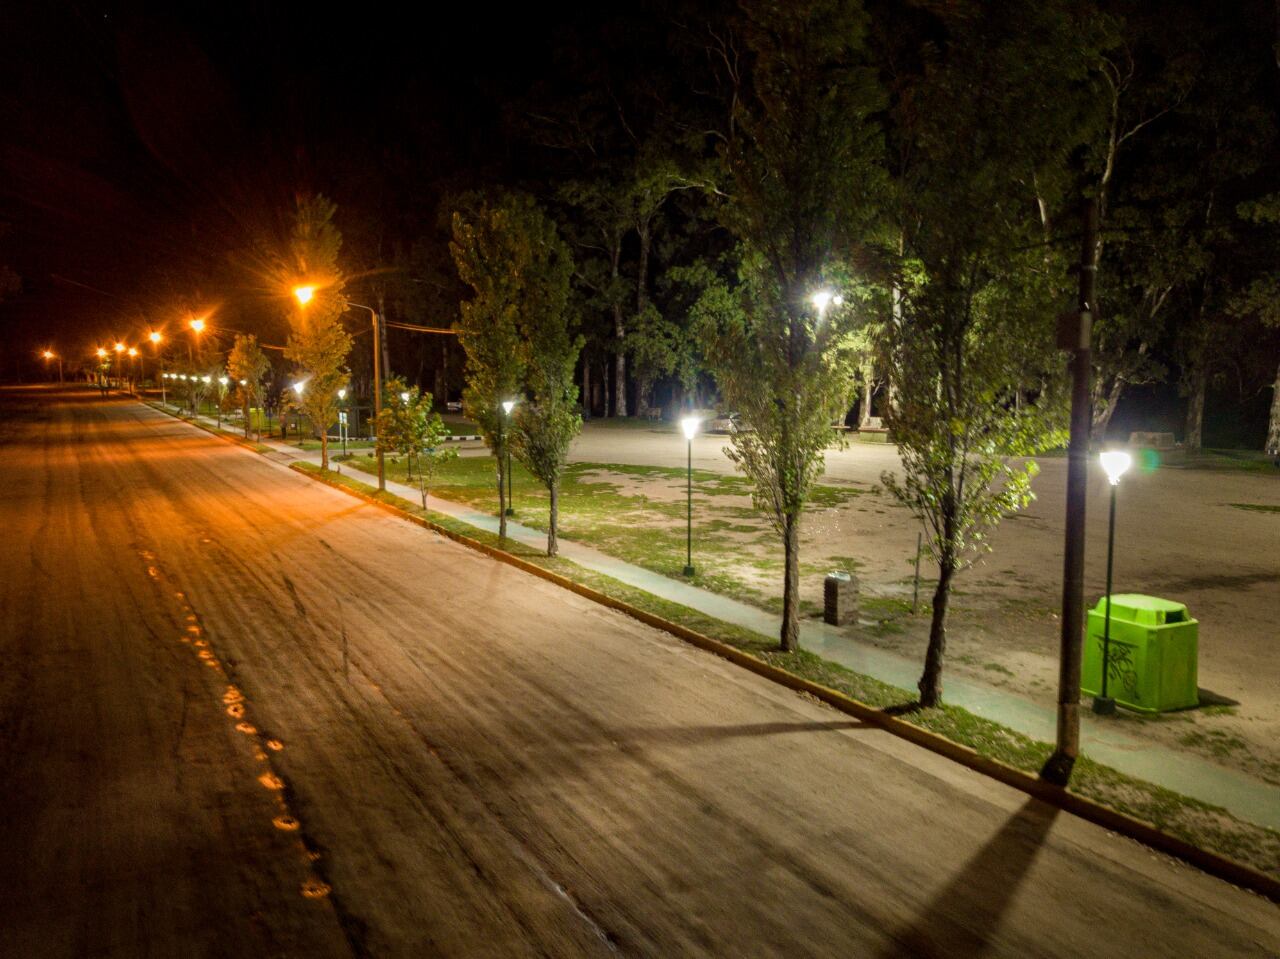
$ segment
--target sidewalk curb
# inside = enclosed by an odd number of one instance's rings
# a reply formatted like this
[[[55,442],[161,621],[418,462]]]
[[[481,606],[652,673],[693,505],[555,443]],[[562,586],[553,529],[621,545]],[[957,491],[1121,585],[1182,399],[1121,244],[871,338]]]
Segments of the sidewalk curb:
[[[1245,864],[1201,848],[1165,832],[1151,824],[1115,810],[963,746],[898,717],[886,713],[834,690],[794,675],[727,644],[609,596],[501,550],[455,532],[370,495],[303,468],[300,463],[290,463],[289,469],[454,541],[630,617],[720,657],[787,688],[809,695],[836,709],[1103,828],[1113,831],[1182,861],[1202,871],[1280,904],[1280,881]]]

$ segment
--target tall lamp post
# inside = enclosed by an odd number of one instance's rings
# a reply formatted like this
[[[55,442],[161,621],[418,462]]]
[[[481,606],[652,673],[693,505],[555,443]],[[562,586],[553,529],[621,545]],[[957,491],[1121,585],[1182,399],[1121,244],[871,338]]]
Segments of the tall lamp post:
[[[365,310],[371,314],[373,335],[374,415],[378,484],[379,491],[386,491],[385,477],[384,451],[378,435],[378,417],[382,408],[382,368],[381,325],[378,313],[371,307],[347,300],[345,306]],[[293,292],[300,305],[304,307],[311,302],[317,291],[316,285],[300,285],[294,287]]]
[[[515,515],[513,503],[511,459],[509,429],[511,414],[517,402],[513,400],[508,400],[501,403],[504,413],[504,431],[505,439],[504,446],[506,453],[507,500],[506,515],[511,516]]]
[[[50,350],[46,349],[42,352],[42,356],[45,362],[46,374],[47,375],[49,361],[56,358],[58,361],[59,379],[59,383],[63,384],[63,367],[61,355],[55,354]]]
[[[1093,711],[1100,715],[1114,714],[1116,710],[1115,700],[1108,695],[1109,643],[1116,506],[1118,488],[1121,477],[1131,466],[1131,455],[1125,451],[1111,450],[1100,453],[1100,462],[1108,477],[1110,488],[1109,530],[1108,535],[1102,665],[1101,692],[1093,701]]]
[[[133,391],[136,395],[138,391],[138,381],[139,377],[138,366],[138,362],[139,352],[136,347],[129,347],[126,354],[130,357],[133,387]]]
[[[337,393],[341,407],[339,415],[339,419],[340,433],[342,445],[342,454],[344,461],[347,457],[347,440],[348,424],[347,419],[348,415],[345,405],[347,391],[345,387],[339,389]]]
[[[225,397],[226,388],[229,382],[228,378],[225,375],[218,378],[219,388],[219,395],[217,415],[217,419],[218,427],[221,428],[222,414],[222,407]]]
[[[162,333],[152,330],[148,336],[148,340],[152,344],[153,352],[153,357],[155,361],[155,372],[157,381],[162,378],[160,376],[162,365],[160,354],[160,345],[163,339]],[[163,402],[163,385],[162,387],[162,404]]]
[[[692,562],[692,441],[699,428],[701,420],[697,417],[688,416],[681,419],[681,427],[687,442],[687,545],[686,564],[682,573],[687,577],[693,576],[695,571]]]
[[[126,348],[122,342],[116,342],[112,348],[116,355],[117,371],[116,379],[117,383],[117,389],[121,389],[121,383],[123,379],[123,354]]]

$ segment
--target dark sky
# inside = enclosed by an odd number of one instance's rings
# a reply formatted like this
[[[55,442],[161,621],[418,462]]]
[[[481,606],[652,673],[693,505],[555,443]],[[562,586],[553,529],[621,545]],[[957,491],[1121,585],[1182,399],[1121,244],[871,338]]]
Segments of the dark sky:
[[[514,11],[483,3],[456,5],[447,16],[434,5],[353,4],[297,6],[260,2],[178,3],[145,9],[110,3],[19,3],[0,9],[0,221],[9,224],[0,255],[23,276],[24,293],[0,306],[7,341],[26,350],[54,342],[69,356],[109,333],[122,335],[171,309],[191,276],[211,274],[210,264],[282,237],[296,191],[319,190],[342,202],[393,170],[429,183],[501,161],[500,104],[521,91],[542,70],[554,32],[578,18],[572,6],[532,4]]]

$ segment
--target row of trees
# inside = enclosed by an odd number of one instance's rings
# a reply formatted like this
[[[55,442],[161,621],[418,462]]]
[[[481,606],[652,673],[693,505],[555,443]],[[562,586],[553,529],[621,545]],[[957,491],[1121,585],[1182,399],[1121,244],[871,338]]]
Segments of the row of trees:
[[[1193,3],[1154,13],[1138,2],[879,5],[846,0],[750,1],[729,12],[711,1],[681,17],[620,14],[589,42],[570,36],[562,49],[565,75],[547,75],[509,115],[508,130],[532,151],[531,167],[489,173],[482,189],[445,191],[436,223],[366,282],[379,305],[418,319],[454,318],[466,361],[464,403],[495,455],[501,533],[505,535],[505,468],[513,454],[549,489],[549,552],[555,553],[557,495],[567,447],[603,385],[611,385],[613,412],[628,413],[628,380],[642,409],[660,379],[676,383],[689,401],[711,382],[745,427],[732,437],[732,454],[779,533],[784,559],[782,649],[797,648],[800,531],[807,499],[858,380],[884,382],[886,413],[905,467],[885,487],[923,521],[938,574],[921,700],[940,700],[949,592],[955,575],[981,555],[998,520],[1029,502],[1035,453],[1063,442],[1063,361],[1054,348],[1053,319],[1072,299],[1077,203],[1090,196],[1101,210],[1102,238],[1082,267],[1097,270],[1102,309],[1095,308],[1094,428],[1101,438],[1126,388],[1158,378],[1175,362],[1189,396],[1188,441],[1199,443],[1207,384],[1231,370],[1244,382],[1278,358],[1254,347],[1277,325],[1275,111],[1265,94],[1272,64],[1244,16],[1203,19]],[[300,206],[287,273],[316,280],[316,298],[291,312],[288,353],[307,382],[302,404],[316,426],[332,421],[350,342],[337,320],[345,305],[333,205],[313,199]],[[661,61],[644,68],[619,52],[633,47]],[[1268,444],[1280,447],[1279,399]]]

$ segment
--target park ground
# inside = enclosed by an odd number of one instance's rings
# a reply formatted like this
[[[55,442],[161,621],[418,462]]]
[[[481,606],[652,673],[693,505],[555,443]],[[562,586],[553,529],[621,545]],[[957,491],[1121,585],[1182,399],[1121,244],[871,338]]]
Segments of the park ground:
[[[1143,456],[1120,490],[1114,579],[1116,592],[1148,593],[1185,603],[1199,623],[1201,708],[1150,716],[1121,711],[1114,721],[1135,734],[1280,786],[1280,670],[1273,661],[1280,637],[1280,471],[1263,460],[1224,453],[1189,461],[1176,451]],[[1002,523],[992,539],[992,552],[958,578],[949,619],[949,671],[1048,704],[1056,699],[1066,459],[1061,455],[1041,458],[1034,504]],[[880,475],[899,468],[894,446],[853,440],[827,454],[826,469],[805,519],[800,580],[804,615],[820,619],[824,575],[835,568],[854,572],[860,580],[861,614],[848,633],[863,641],[923,661],[934,580],[927,555],[922,560],[918,604],[912,614],[918,521],[884,492]],[[669,428],[636,422],[594,421],[573,445],[561,506],[561,535],[678,579],[685,562],[686,505],[685,442]],[[780,609],[781,553],[778,536],[751,503],[750,486],[724,454],[727,436],[700,436],[693,441],[695,584],[775,610]],[[496,510],[493,461],[476,443],[434,477],[432,493],[482,509]],[[1090,606],[1104,593],[1108,487],[1097,469],[1090,482],[1085,589]],[[545,526],[546,492],[516,464],[515,517],[526,525]],[[392,478],[404,478],[408,463],[392,460]],[[372,469],[372,459],[357,457],[351,465]]]

